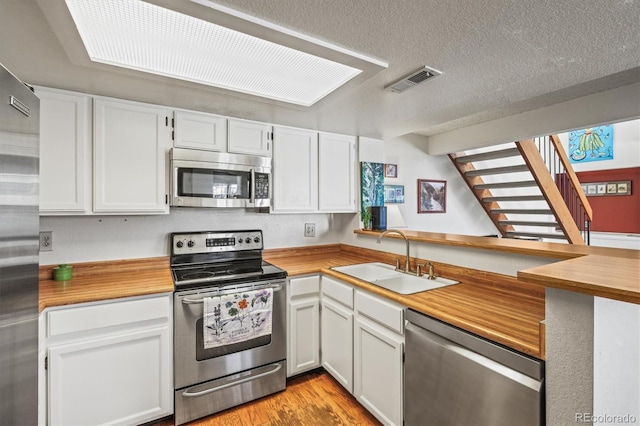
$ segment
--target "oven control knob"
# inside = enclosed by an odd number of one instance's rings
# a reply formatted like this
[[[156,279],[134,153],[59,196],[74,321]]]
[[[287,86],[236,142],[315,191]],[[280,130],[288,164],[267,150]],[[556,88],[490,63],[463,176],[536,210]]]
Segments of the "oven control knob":
[[[251,240],[248,236],[245,240],[246,243],[250,243],[251,241]]]
[[[191,248],[194,247],[195,243],[193,240],[189,240],[191,241],[188,241],[187,246]]]
[[[238,243],[241,244],[243,243],[243,239],[242,238],[238,238]]]
[[[255,237],[254,240],[255,243],[259,243],[260,242],[260,238],[259,237]]]
[[[176,244],[177,248],[182,248],[184,244],[182,241],[178,241]]]

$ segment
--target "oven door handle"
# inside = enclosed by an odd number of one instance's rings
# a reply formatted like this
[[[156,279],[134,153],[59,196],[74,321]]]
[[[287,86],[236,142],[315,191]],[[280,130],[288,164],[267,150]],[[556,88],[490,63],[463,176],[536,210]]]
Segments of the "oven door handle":
[[[281,369],[282,365],[283,364],[277,363],[271,365],[275,367],[268,371],[254,375],[238,380],[233,381],[225,384],[201,391],[197,392],[189,392],[189,388],[182,393],[182,396],[187,397],[197,397],[205,395],[214,392],[251,381],[260,378],[273,374],[277,372]]]
[[[181,300],[183,304],[199,304],[204,303],[205,298],[195,299],[191,299],[187,297],[185,297]],[[252,289],[248,291],[259,290],[263,288],[272,288],[274,292],[280,291],[282,289],[282,285],[277,285],[273,286],[260,287],[253,289]],[[214,297],[216,296],[211,296]]]

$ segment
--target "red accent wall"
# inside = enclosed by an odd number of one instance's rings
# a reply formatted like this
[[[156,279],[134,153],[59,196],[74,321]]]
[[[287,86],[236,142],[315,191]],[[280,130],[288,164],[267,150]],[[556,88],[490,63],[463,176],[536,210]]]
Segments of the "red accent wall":
[[[620,181],[631,180],[631,195],[621,196],[588,196],[587,198],[593,210],[593,219],[590,230],[598,232],[635,233],[640,234],[640,167],[633,168],[602,170],[586,172],[576,172],[577,177],[582,184],[593,182]]]

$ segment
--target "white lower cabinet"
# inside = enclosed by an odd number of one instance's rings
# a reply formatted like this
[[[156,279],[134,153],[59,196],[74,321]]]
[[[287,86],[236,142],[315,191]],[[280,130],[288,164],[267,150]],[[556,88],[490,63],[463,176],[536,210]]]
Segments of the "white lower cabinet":
[[[321,317],[321,340],[322,366],[346,389],[351,393],[353,392],[353,323],[354,319],[353,308],[353,289],[349,284],[343,283],[330,277],[322,276],[321,299],[322,304]]]
[[[403,425],[403,397],[404,311],[405,307],[389,300],[360,289],[332,277],[322,276],[321,289],[321,344],[322,366],[369,411],[385,425]]]
[[[173,379],[172,300],[171,295],[164,294],[140,299],[127,299],[49,310],[44,312],[41,318],[41,332],[46,335],[40,341],[46,348],[47,363],[44,388],[40,395],[46,394],[46,423],[52,425],[91,425],[104,424],[137,425],[173,414]]]
[[[320,275],[313,275],[304,277],[290,278],[287,283],[288,310],[287,314],[288,322],[287,367],[287,377],[292,376],[321,366],[320,355]]]
[[[373,295],[356,290],[356,317],[354,329],[354,389],[353,393],[357,400],[385,425],[403,425],[403,364],[404,336],[397,331],[395,326],[403,321],[403,307]],[[391,325],[386,320],[390,317],[394,318]]]

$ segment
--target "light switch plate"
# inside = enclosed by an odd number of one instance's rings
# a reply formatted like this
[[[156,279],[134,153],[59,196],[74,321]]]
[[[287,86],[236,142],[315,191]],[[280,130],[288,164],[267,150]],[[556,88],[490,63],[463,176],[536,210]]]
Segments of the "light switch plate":
[[[305,223],[304,234],[305,237],[315,237],[315,223]]]

